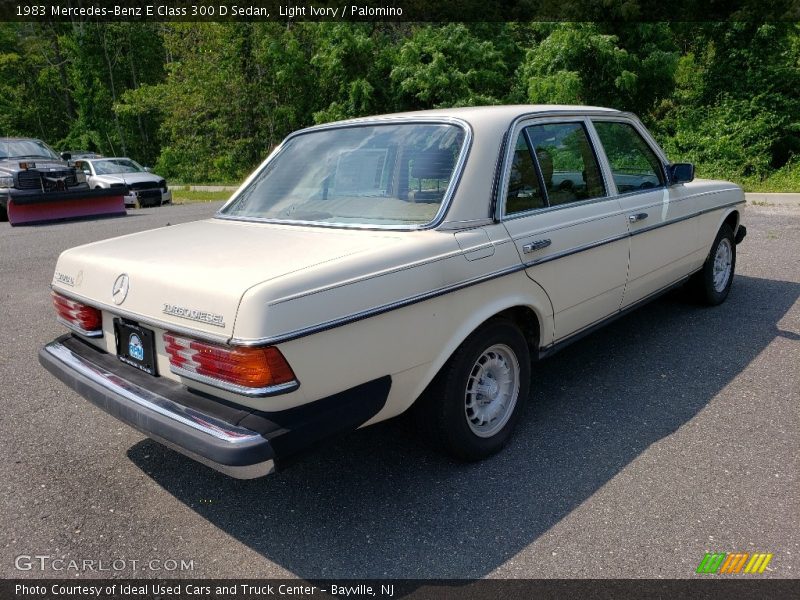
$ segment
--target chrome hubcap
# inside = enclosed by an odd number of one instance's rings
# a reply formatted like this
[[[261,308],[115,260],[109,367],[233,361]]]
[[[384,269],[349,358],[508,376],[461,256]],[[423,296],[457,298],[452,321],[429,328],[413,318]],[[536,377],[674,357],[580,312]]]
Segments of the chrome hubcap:
[[[519,392],[520,368],[516,355],[507,345],[497,344],[485,350],[477,360],[470,373],[466,387],[465,400],[465,411],[470,430],[480,437],[491,437],[503,428],[509,419],[517,402]]]
[[[719,244],[714,258],[713,271],[713,282],[714,288],[717,292],[721,292],[726,288],[731,274],[732,260],[732,247],[729,239],[723,238]]]

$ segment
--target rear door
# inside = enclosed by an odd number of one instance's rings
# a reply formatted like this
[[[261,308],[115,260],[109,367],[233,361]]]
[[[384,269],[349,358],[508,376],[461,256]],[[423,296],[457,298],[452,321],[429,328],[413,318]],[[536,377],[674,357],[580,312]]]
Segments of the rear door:
[[[525,265],[528,276],[544,288],[550,297],[554,310],[554,340],[559,341],[588,327],[617,311],[622,300],[627,274],[629,245],[626,221],[617,200],[611,197],[590,138],[588,120],[584,116],[527,120],[517,125],[511,133],[511,142],[506,159],[506,172],[499,200],[501,218]]]

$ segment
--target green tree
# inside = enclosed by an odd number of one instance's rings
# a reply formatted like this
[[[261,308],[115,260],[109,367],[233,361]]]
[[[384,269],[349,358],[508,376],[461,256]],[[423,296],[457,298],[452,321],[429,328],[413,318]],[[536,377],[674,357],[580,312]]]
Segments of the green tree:
[[[503,59],[503,54],[491,40],[481,40],[464,25],[451,23],[443,26],[425,26],[418,29],[400,46],[395,65],[390,74],[400,105],[407,109],[494,104],[499,104],[507,92],[507,67]]]
[[[383,61],[377,60],[380,56],[379,47],[376,37],[370,34],[371,24],[337,24],[321,23],[316,25],[315,53],[310,60],[317,79],[317,89],[322,103],[328,102],[327,106],[313,113],[315,122],[325,122],[374,113],[378,102],[376,84]]]
[[[794,23],[763,23],[731,23],[676,26],[676,33],[686,50],[676,74],[676,92],[658,127],[667,148],[673,155],[688,157],[698,163],[701,174],[737,179],[750,178],[761,180],[788,163],[800,150],[800,98],[796,91],[800,86],[800,54],[798,46],[798,25]]]
[[[534,28],[534,33],[542,40],[529,48],[517,74],[517,95],[532,103],[591,104],[645,113],[662,98],[671,93],[673,76],[678,60],[678,50],[671,46],[667,27],[647,24],[622,30],[631,47],[622,45],[620,35],[606,32],[603,24],[587,23],[565,23],[556,25],[546,24]]]

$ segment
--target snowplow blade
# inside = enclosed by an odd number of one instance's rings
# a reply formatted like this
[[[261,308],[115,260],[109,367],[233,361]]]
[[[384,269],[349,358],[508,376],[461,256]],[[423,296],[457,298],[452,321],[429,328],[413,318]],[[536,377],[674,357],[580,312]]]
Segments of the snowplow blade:
[[[124,200],[125,188],[115,189],[82,190],[62,192],[38,193],[34,195],[27,195],[10,199],[7,204],[7,211],[9,223],[13,226],[18,225],[25,225],[71,219],[101,216],[126,215]]]

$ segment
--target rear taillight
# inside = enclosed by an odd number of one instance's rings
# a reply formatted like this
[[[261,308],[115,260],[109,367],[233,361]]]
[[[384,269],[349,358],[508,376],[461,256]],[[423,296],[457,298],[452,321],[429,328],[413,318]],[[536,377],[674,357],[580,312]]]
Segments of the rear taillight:
[[[288,391],[298,385],[294,373],[279,350],[274,347],[257,348],[243,347],[233,347],[209,343],[165,332],[163,336],[172,371],[178,374],[240,393],[251,395],[265,395]]]
[[[53,291],[52,296],[54,307],[57,313],[59,320],[77,332],[87,336],[94,337],[102,336],[102,315],[100,310],[65,297]]]

